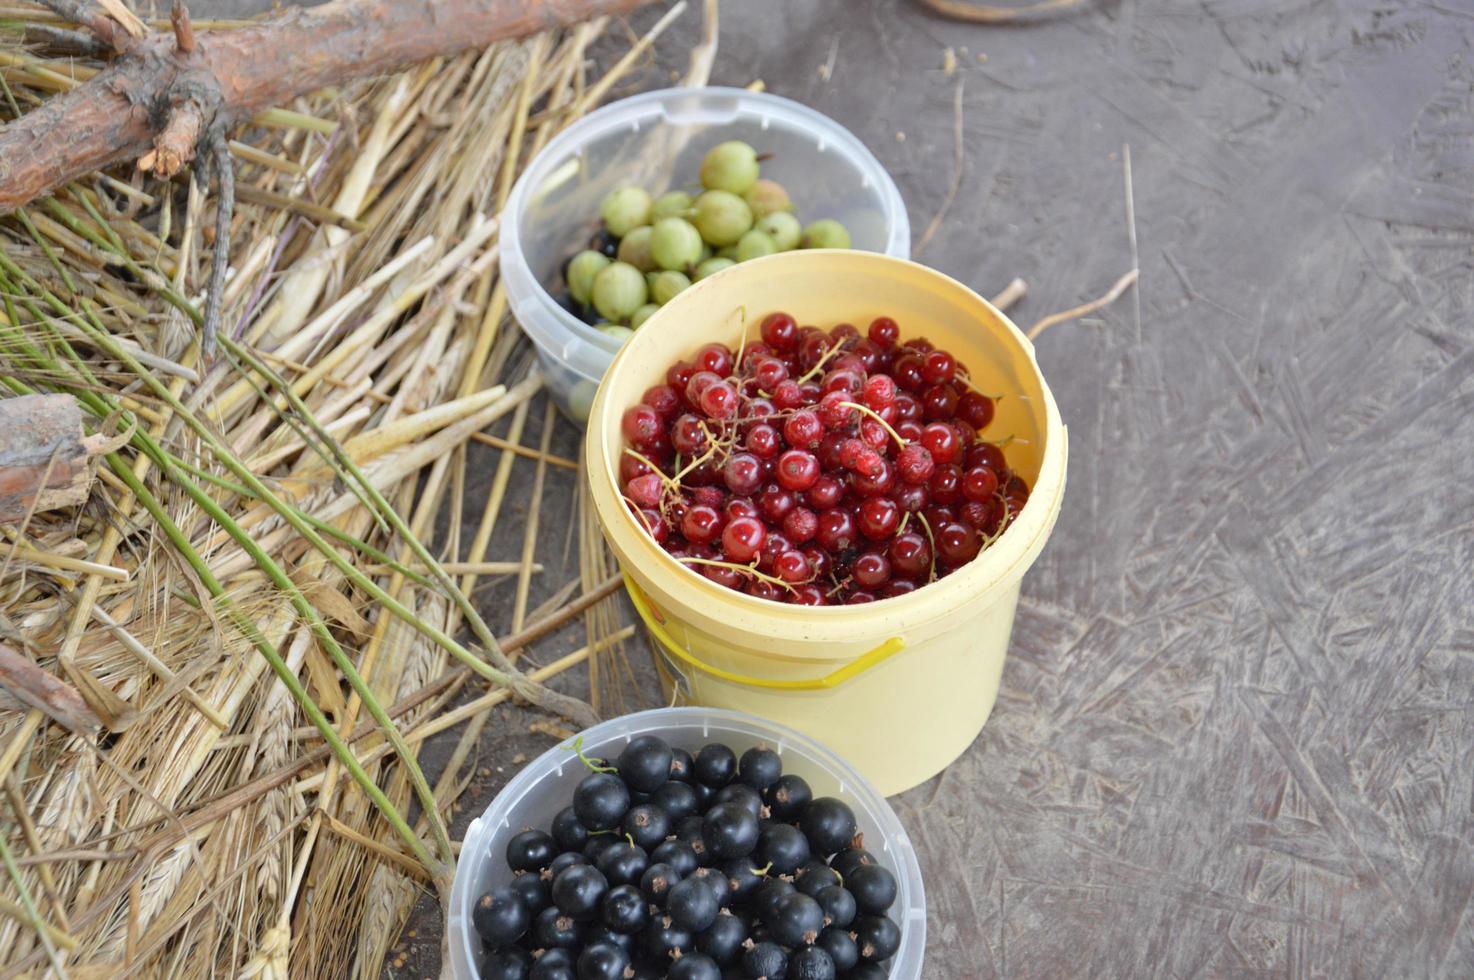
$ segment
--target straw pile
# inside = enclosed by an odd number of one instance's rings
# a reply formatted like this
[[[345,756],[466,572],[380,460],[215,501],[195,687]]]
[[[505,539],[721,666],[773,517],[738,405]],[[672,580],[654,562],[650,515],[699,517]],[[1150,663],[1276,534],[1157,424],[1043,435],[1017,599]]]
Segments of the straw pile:
[[[612,26],[599,21],[278,107],[230,144],[239,177],[218,357],[202,358],[198,330],[215,239],[213,193],[185,176],[170,184],[96,174],[0,221],[0,380],[6,396],[55,393],[81,410],[83,455],[46,464],[83,466],[81,501],[36,504],[0,532],[0,975],[286,977],[375,976],[420,889],[446,887],[453,850],[444,821],[489,708],[515,694],[581,725],[593,712],[538,684],[630,635],[606,602],[617,586],[597,533],[582,519],[582,574],[548,609],[527,610],[535,547],[494,562],[486,554],[515,455],[544,457],[517,443],[539,384],[496,277],[498,213],[521,167],[555,132],[602,102],[684,3],[601,78],[589,77],[589,46]],[[15,27],[49,20],[31,7],[0,9],[0,115],[8,119],[89,77],[97,63],[49,55]],[[567,622],[584,623],[591,645],[528,678],[515,671],[509,652]],[[466,597],[490,573],[519,576],[512,637],[497,643]],[[467,444],[491,440],[504,454],[485,510],[462,512]],[[416,761],[424,738],[470,721],[446,774],[432,786]],[[481,432],[509,416],[505,443]],[[710,63],[710,46],[692,59],[698,77]],[[620,671],[607,663],[598,692]]]

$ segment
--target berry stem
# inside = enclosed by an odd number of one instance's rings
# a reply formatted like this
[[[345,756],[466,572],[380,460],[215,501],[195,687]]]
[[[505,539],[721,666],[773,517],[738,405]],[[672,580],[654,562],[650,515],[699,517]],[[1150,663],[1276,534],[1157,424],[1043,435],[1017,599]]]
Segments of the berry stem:
[[[1002,400],[1004,396],[1001,394],[992,394],[984,391],[977,386],[970,376],[958,370],[955,375],[956,379],[961,381],[964,385],[974,392],[990,399],[996,402]]]
[[[617,769],[610,767],[603,767],[596,765],[594,761],[587,757],[584,751],[584,740],[581,734],[571,744],[563,746],[566,750],[574,752],[581,762],[592,771],[598,773],[616,773]]]
[[[837,343],[824,352],[816,363],[811,369],[798,379],[797,384],[804,384],[822,373],[825,364],[833,357],[840,353],[843,349],[842,343]]]
[[[858,410],[878,422],[892,438],[901,449],[905,449],[910,444],[897,433],[895,429],[873,410],[862,404],[850,401],[839,402],[841,406]]]
[[[924,514],[917,512],[917,516],[921,523],[928,539],[930,546],[930,551],[931,557],[928,578],[928,583],[932,582],[936,580],[935,568],[936,556],[936,547],[933,532]]]
[[[686,556],[678,559],[681,563],[713,566],[731,569],[738,572],[778,586],[790,592],[797,592],[794,586],[777,577],[768,575],[760,571],[753,565],[747,565],[714,559]]]

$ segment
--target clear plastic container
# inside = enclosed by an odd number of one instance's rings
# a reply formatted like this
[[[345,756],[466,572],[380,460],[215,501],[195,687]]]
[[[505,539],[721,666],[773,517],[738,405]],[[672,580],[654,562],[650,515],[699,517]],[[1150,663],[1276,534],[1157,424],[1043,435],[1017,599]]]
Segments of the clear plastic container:
[[[835,796],[853,808],[867,848],[897,877],[898,897],[890,913],[901,929],[902,941],[891,967],[890,980],[921,980],[926,936],[925,891],[913,845],[891,807],[852,767],[820,744],[781,725],[737,712],[705,708],[668,708],[642,712],[604,722],[583,733],[585,753],[602,757],[616,756],[625,743],[643,734],[658,734],[672,744],[693,751],[710,741],[721,741],[739,753],[762,743],[776,750],[783,758],[785,772],[796,773],[809,782],[816,796]],[[527,765],[467,829],[455,875],[447,927],[452,980],[478,980],[481,943],[470,921],[471,906],[480,895],[511,880],[504,856],[507,840],[527,826],[546,827],[559,809],[569,804],[575,786],[589,771],[570,750],[558,745]]]
[[[845,223],[855,248],[909,258],[911,226],[897,186],[870,151],[850,132],[824,115],[788,99],[741,89],[714,88],[657,90],[612,103],[570,126],[540,152],[514,187],[505,210],[501,238],[501,268],[511,312],[535,344],[545,379],[558,405],[576,422],[585,423],[598,383],[620,344],[581,320],[563,304],[562,264],[589,241],[599,226],[599,203],[610,190],[627,185],[641,186],[655,195],[673,189],[700,190],[696,177],[703,154],[718,142],[740,138],[771,157],[762,163],[762,175],[785,185],[804,224],[827,217]]]

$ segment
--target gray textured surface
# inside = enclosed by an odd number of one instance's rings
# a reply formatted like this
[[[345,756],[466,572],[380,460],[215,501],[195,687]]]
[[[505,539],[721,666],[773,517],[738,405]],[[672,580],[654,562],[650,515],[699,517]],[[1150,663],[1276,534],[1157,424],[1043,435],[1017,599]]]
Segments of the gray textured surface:
[[[953,98],[962,84],[966,159],[955,203],[921,258],[988,293],[1023,275],[1032,291],[1014,315],[1023,324],[1102,293],[1129,266],[1120,147],[1132,146],[1142,283],[1102,316],[1046,333],[1038,353],[1072,434],[1069,488],[1055,536],[1026,582],[1001,698],[982,737],[948,773],[896,801],[929,874],[932,977],[1474,976],[1474,702],[1474,28],[1471,0],[1383,3],[1372,0],[1125,0],[1064,21],[1021,29],[967,27],[931,19],[901,0],[727,1],[714,82],[742,85],[756,78],[841,120],[870,144],[899,181],[919,236],[953,182]],[[546,747],[509,711],[482,745],[492,770],[466,795],[460,828],[510,774],[511,753]],[[402,977],[435,973],[438,923],[428,906],[417,915]],[[555,521],[538,551],[556,585],[566,530]],[[666,44],[667,67],[680,64],[696,26],[691,14]],[[503,626],[511,592],[501,584],[482,597]],[[497,555],[515,554],[521,527],[507,519]],[[956,75],[940,71],[945,46],[960,48]],[[554,445],[573,453],[577,438],[565,424]],[[654,66],[638,79],[649,88],[667,77]]]

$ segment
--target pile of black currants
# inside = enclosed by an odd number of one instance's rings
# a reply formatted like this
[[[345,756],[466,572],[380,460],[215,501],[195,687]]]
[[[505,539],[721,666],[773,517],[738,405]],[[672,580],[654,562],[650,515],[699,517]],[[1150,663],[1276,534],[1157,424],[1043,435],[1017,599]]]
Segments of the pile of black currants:
[[[514,876],[510,884],[482,896],[473,907],[473,922],[486,947],[481,980],[885,980],[901,939],[900,927],[886,915],[897,898],[897,879],[866,850],[851,807],[836,798],[815,798],[805,779],[783,772],[780,755],[765,747],[750,748],[739,757],[728,746],[712,742],[693,755],[652,735],[631,740],[614,763],[584,757],[592,771],[579,782],[570,805],[554,815],[548,832],[526,828],[509,841],[505,856]]]

